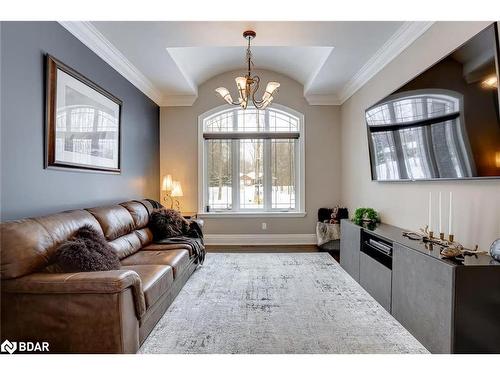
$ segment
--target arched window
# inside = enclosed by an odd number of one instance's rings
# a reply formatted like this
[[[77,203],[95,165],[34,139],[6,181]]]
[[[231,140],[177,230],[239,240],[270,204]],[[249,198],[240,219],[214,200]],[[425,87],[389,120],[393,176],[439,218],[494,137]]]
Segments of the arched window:
[[[205,113],[199,117],[199,212],[216,215],[253,215],[268,214],[304,216],[304,122],[302,114],[283,106],[273,104],[273,106],[264,110],[253,108],[242,109],[226,106],[222,106]]]

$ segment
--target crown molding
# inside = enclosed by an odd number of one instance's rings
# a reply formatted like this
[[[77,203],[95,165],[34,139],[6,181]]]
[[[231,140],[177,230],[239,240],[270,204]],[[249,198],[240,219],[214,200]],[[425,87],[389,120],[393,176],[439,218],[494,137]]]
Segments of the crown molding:
[[[171,107],[175,107],[192,106],[198,97],[197,95],[164,95],[161,104],[159,104],[160,106]]]
[[[161,105],[163,100],[161,93],[147,77],[143,74],[101,33],[88,21],[61,21],[59,23],[102,59],[125,78],[141,91],[158,105]]]
[[[341,91],[339,97],[339,104],[342,104],[379,72],[388,64],[408,47],[434,24],[434,22],[416,22],[410,21],[404,23],[362,67],[348,82]]]
[[[318,94],[305,94],[304,96],[309,105],[325,106],[336,105],[340,105],[341,103],[336,95],[324,94],[326,95]]]

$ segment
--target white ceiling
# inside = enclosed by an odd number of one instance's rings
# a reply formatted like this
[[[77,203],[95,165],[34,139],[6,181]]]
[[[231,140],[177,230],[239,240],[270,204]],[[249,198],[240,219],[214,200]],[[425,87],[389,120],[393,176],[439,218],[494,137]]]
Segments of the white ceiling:
[[[432,24],[428,22],[371,22],[363,21],[343,22],[337,21],[325,22],[146,22],[110,21],[106,22],[61,22],[64,26],[122,74],[160,105],[191,105],[197,97],[198,86],[210,78],[227,71],[240,69],[245,72],[245,53],[246,41],[241,35],[244,30],[251,29],[257,31],[257,36],[252,42],[252,51],[255,68],[271,70],[287,75],[304,85],[304,97],[312,104],[341,104],[363,84],[426,30]]]

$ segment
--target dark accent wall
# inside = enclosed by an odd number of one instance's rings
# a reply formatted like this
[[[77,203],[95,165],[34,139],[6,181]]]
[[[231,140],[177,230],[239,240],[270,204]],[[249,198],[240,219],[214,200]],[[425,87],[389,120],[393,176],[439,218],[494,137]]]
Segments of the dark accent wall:
[[[58,23],[54,22],[1,22],[0,30],[1,44],[0,48],[1,122],[1,221],[58,212],[62,210],[117,203],[125,200],[145,197],[159,199],[159,107]],[[87,172],[78,172],[48,169],[44,169],[45,80],[44,57],[47,52],[101,86],[123,101],[122,116],[121,175]]]

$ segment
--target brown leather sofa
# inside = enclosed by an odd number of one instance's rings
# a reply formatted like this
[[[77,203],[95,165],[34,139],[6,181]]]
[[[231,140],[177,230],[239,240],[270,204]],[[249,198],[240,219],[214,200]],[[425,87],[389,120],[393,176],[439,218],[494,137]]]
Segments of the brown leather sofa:
[[[48,341],[50,352],[93,353],[135,353],[159,320],[196,268],[193,251],[189,245],[162,245],[152,243],[152,234],[147,225],[153,207],[148,200],[126,202],[112,206],[69,211],[47,216],[2,223],[1,228],[0,272],[1,276],[1,340],[22,341]],[[120,270],[96,272],[66,273],[50,273],[47,267],[52,256],[61,242],[71,237],[74,232],[87,223],[102,233],[119,255],[122,266]]]

